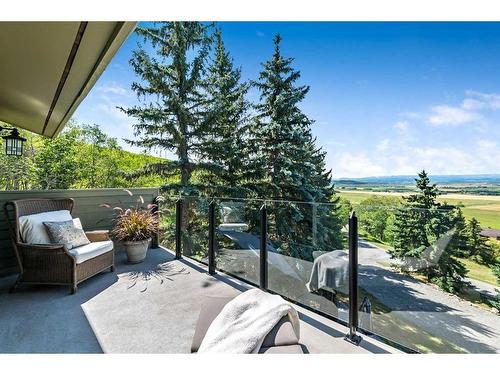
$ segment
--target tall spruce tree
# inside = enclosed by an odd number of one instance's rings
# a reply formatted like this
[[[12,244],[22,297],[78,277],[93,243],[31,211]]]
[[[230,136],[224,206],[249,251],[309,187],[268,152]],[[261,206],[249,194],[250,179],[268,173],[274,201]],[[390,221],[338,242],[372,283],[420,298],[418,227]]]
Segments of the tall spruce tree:
[[[466,284],[464,278],[467,272],[466,268],[457,258],[463,250],[463,216],[452,206],[439,204],[436,200],[438,193],[437,185],[431,183],[426,171],[422,171],[415,180],[418,193],[404,198],[404,203],[396,212],[394,222],[394,237],[393,248],[390,252],[391,256],[400,259],[402,268],[412,271],[413,264],[419,264],[418,268],[413,270],[426,276],[428,280],[434,282],[444,289],[450,292],[457,291]]]
[[[177,161],[149,164],[140,173],[146,174],[153,173],[168,177],[180,174],[180,184],[163,186],[164,188],[189,194],[198,189],[191,180],[193,171],[211,169],[216,166],[198,161],[201,154],[200,142],[212,122],[212,114],[207,108],[207,98],[204,91],[205,83],[205,70],[206,60],[210,50],[211,39],[208,34],[209,27],[198,22],[162,22],[150,27],[138,27],[135,32],[142,38],[144,43],[153,47],[155,53],[150,53],[146,47],[140,44],[133,54],[130,63],[139,79],[131,86],[141,104],[127,108],[119,108],[137,121],[133,124],[135,140],[127,140],[130,144],[148,149],[154,149],[176,153]]]
[[[311,131],[312,121],[298,107],[309,91],[309,86],[298,86],[297,82],[300,77],[300,72],[292,68],[293,58],[286,58],[282,56],[280,48],[281,38],[279,34],[274,37],[274,52],[270,60],[263,64],[263,68],[255,85],[260,93],[260,102],[255,106],[256,114],[251,127],[251,140],[255,147],[254,158],[259,161],[261,178],[256,185],[259,196],[285,202],[277,202],[272,205],[271,214],[274,218],[272,231],[276,241],[281,241],[284,246],[289,246],[288,252],[292,255],[310,259],[313,249],[330,249],[341,246],[340,223],[338,218],[330,171],[325,170],[325,153],[316,146]],[[329,205],[315,205],[296,202],[333,202]],[[304,245],[314,243],[313,247]]]
[[[246,99],[246,95],[249,89],[249,84],[241,81],[241,68],[235,68],[232,59],[226,50],[220,30],[216,30],[214,35],[215,43],[215,52],[210,64],[207,69],[206,90],[209,109],[212,113],[213,119],[212,125],[203,140],[202,153],[204,160],[218,166],[217,173],[206,173],[200,178],[213,188],[212,191],[217,195],[226,195],[241,196],[248,192],[247,183],[251,177],[250,173],[253,169],[249,168],[248,147],[247,143],[248,121],[250,104]]]
[[[263,64],[263,68],[255,85],[260,90],[260,101],[256,106],[257,113],[252,129],[252,139],[256,147],[256,156],[261,162],[261,167],[263,171],[263,180],[259,181],[268,198],[281,199],[313,201],[313,196],[316,190],[311,184],[312,180],[310,176],[315,167],[311,162],[311,153],[310,144],[312,139],[310,128],[313,122],[297,107],[309,91],[309,86],[296,86],[296,82],[300,77],[300,72],[295,70],[290,66],[294,58],[284,58],[281,54],[280,48],[281,38],[278,34],[274,39],[275,50],[271,59]]]
[[[462,211],[460,207],[455,207],[451,213],[453,217],[453,224],[455,232],[451,241],[450,245],[453,246],[456,252],[457,256],[464,257],[469,256],[468,239],[467,224],[464,216]]]
[[[417,188],[419,192],[403,198],[404,202],[395,215],[393,249],[390,253],[394,257],[401,258],[408,257],[418,257],[424,249],[430,245],[427,235],[427,226],[430,222],[432,209],[439,206],[435,201],[438,193],[437,188],[435,184],[430,184],[430,180],[426,172],[422,171],[415,180]]]
[[[457,259],[462,254],[463,248],[463,242],[465,234],[462,219],[457,211],[457,207],[445,204],[436,209],[431,210],[432,215],[428,233],[429,241],[433,247],[436,254],[431,265],[427,269],[423,270],[428,280],[434,282],[443,289],[449,292],[459,292],[464,286],[470,284],[464,280],[468,271],[463,263]],[[449,241],[441,241],[449,236]]]
[[[468,251],[468,255],[478,262],[488,265],[490,265],[494,263],[495,254],[492,248],[489,244],[486,238],[481,235],[482,228],[481,228],[480,224],[476,218],[472,217],[469,221],[467,227],[468,240],[467,243]]]

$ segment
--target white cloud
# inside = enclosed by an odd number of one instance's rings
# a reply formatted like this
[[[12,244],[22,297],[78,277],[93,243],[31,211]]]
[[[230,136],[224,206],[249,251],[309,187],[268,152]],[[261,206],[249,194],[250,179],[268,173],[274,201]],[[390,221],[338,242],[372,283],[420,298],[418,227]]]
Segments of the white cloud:
[[[393,142],[382,152],[376,147],[378,151],[370,150],[358,153],[341,153],[332,165],[335,178],[346,177],[360,177],[390,175],[414,175],[423,169],[427,170],[431,175],[446,174],[475,174],[500,173],[500,148],[497,142],[486,139],[481,139],[471,143],[467,149],[457,146],[447,145],[442,147],[399,144]]]
[[[469,90],[465,92],[465,97],[459,106],[440,105],[431,107],[431,112],[427,118],[427,122],[432,125],[438,126],[459,125],[475,122],[483,119],[482,113],[488,110],[493,111],[500,109],[500,94],[492,93],[485,93]]]
[[[344,147],[347,145],[343,142],[342,142],[335,140],[329,140],[323,144],[327,147],[332,146],[338,147],[339,148]]]
[[[128,124],[134,121],[123,112],[116,107],[121,105],[117,104],[112,104],[104,102],[97,104],[97,109],[105,115],[109,117],[113,117],[114,119],[122,121],[128,123]]]
[[[390,160],[390,164],[388,168],[389,175],[412,175],[416,173],[416,170],[413,164],[414,159],[408,155],[404,155],[398,152],[394,152],[388,156],[385,160]]]
[[[332,170],[335,178],[389,175],[414,175],[423,169],[427,170],[431,175],[444,174],[491,174],[500,173],[500,126],[497,114],[489,113],[500,109],[500,94],[484,93],[468,90],[457,105],[439,105],[430,107],[430,112],[412,113],[398,113],[404,119],[391,125],[379,140],[368,137],[354,148],[355,144],[349,144],[349,150],[325,146],[328,153],[327,164]],[[423,129],[414,125],[424,122],[439,129]],[[451,126],[470,125],[465,128],[456,128]]]
[[[398,130],[407,130],[409,127],[409,123],[406,121],[399,121],[395,123],[393,127]]]
[[[461,107],[455,107],[444,105],[436,106],[431,108],[431,114],[428,119],[428,123],[438,126],[456,125],[460,125],[472,122],[481,119],[481,116],[475,112],[470,111]]]
[[[409,150],[408,150],[413,160],[413,165],[416,171],[425,169],[434,174],[456,174],[475,173],[481,169],[473,155],[473,152],[457,148],[457,147],[448,146],[446,147],[415,147]]]
[[[484,93],[470,90],[466,92],[467,98],[462,102],[462,107],[468,109],[486,109],[495,110],[500,109],[500,94],[492,93]]]
[[[367,156],[363,153],[356,155],[347,152],[342,154],[339,159],[336,163],[334,171],[334,175],[339,177],[346,176],[353,177],[376,176],[381,176],[386,174],[386,170],[381,166],[372,162]]]
[[[422,114],[416,112],[412,112],[406,111],[408,112],[401,112],[399,115],[402,117],[410,119],[418,119],[422,117]]]
[[[483,139],[476,142],[477,156],[481,164],[486,165],[496,166],[497,170],[499,165],[500,157],[500,146],[495,142],[488,139]]]
[[[378,151],[383,151],[387,150],[390,144],[390,140],[387,138],[385,139],[384,139],[377,144],[376,147]]]
[[[476,142],[479,149],[487,151],[491,151],[493,150],[497,152],[497,153],[500,152],[500,149],[497,148],[496,143],[496,142],[487,139],[483,139]]]
[[[117,95],[128,96],[131,94],[131,91],[121,86],[115,82],[110,82],[97,86],[96,90],[103,93],[108,93]]]
[[[479,110],[485,108],[485,103],[482,101],[476,99],[470,98],[466,98],[462,103],[462,108],[466,110]]]

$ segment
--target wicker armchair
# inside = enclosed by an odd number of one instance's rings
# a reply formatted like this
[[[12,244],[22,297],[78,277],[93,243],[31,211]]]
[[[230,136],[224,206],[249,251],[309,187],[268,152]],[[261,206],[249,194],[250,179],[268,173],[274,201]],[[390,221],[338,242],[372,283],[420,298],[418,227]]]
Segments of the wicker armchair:
[[[17,259],[20,273],[10,292],[14,292],[20,284],[43,284],[70,285],[72,294],[76,292],[79,283],[107,269],[114,272],[114,249],[79,263],[73,255],[61,244],[38,245],[23,243],[21,237],[19,229],[19,217],[27,215],[60,210],[68,210],[72,212],[74,204],[73,199],[24,199],[5,203],[4,209],[10,232],[13,245]],[[91,231],[85,232],[90,242],[109,241],[108,231]]]

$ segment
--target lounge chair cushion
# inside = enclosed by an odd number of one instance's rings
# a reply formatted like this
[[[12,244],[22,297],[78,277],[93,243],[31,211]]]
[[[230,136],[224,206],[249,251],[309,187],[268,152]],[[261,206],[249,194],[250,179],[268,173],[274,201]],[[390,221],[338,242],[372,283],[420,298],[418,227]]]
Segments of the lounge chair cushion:
[[[202,303],[201,309],[198,321],[196,326],[191,348],[191,352],[197,352],[206,333],[210,325],[227,303],[235,297],[207,297]],[[296,336],[288,316],[282,318],[265,338],[262,347],[282,346],[290,346],[298,344],[298,339]]]
[[[305,353],[301,345],[295,344],[297,345],[288,345],[278,346],[264,347],[264,346],[259,350],[259,354],[303,354]]]
[[[206,333],[210,325],[220,312],[227,303],[235,297],[206,297],[202,302],[201,308],[198,320],[196,326],[193,339],[191,348],[191,352],[197,352]]]
[[[110,240],[106,241],[92,242],[86,245],[74,248],[68,251],[76,258],[76,263],[79,264],[109,251],[113,250],[113,242]]]
[[[298,339],[293,328],[291,321],[288,316],[285,316],[279,321],[265,338],[262,344],[262,347],[282,346],[293,345],[298,344]]]
[[[31,215],[19,216],[19,229],[22,241],[29,244],[50,244],[51,240],[43,223],[44,222],[59,222],[73,220],[69,210],[60,210],[56,211],[49,211]]]

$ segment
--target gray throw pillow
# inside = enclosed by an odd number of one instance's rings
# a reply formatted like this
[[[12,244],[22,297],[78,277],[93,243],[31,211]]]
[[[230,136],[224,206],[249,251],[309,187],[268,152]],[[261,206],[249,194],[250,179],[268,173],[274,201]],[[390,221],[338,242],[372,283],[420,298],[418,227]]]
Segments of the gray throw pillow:
[[[58,222],[42,222],[46,228],[50,238],[53,243],[58,243],[66,245],[68,250],[81,246],[89,244],[90,242],[82,229],[75,226],[73,220]]]

